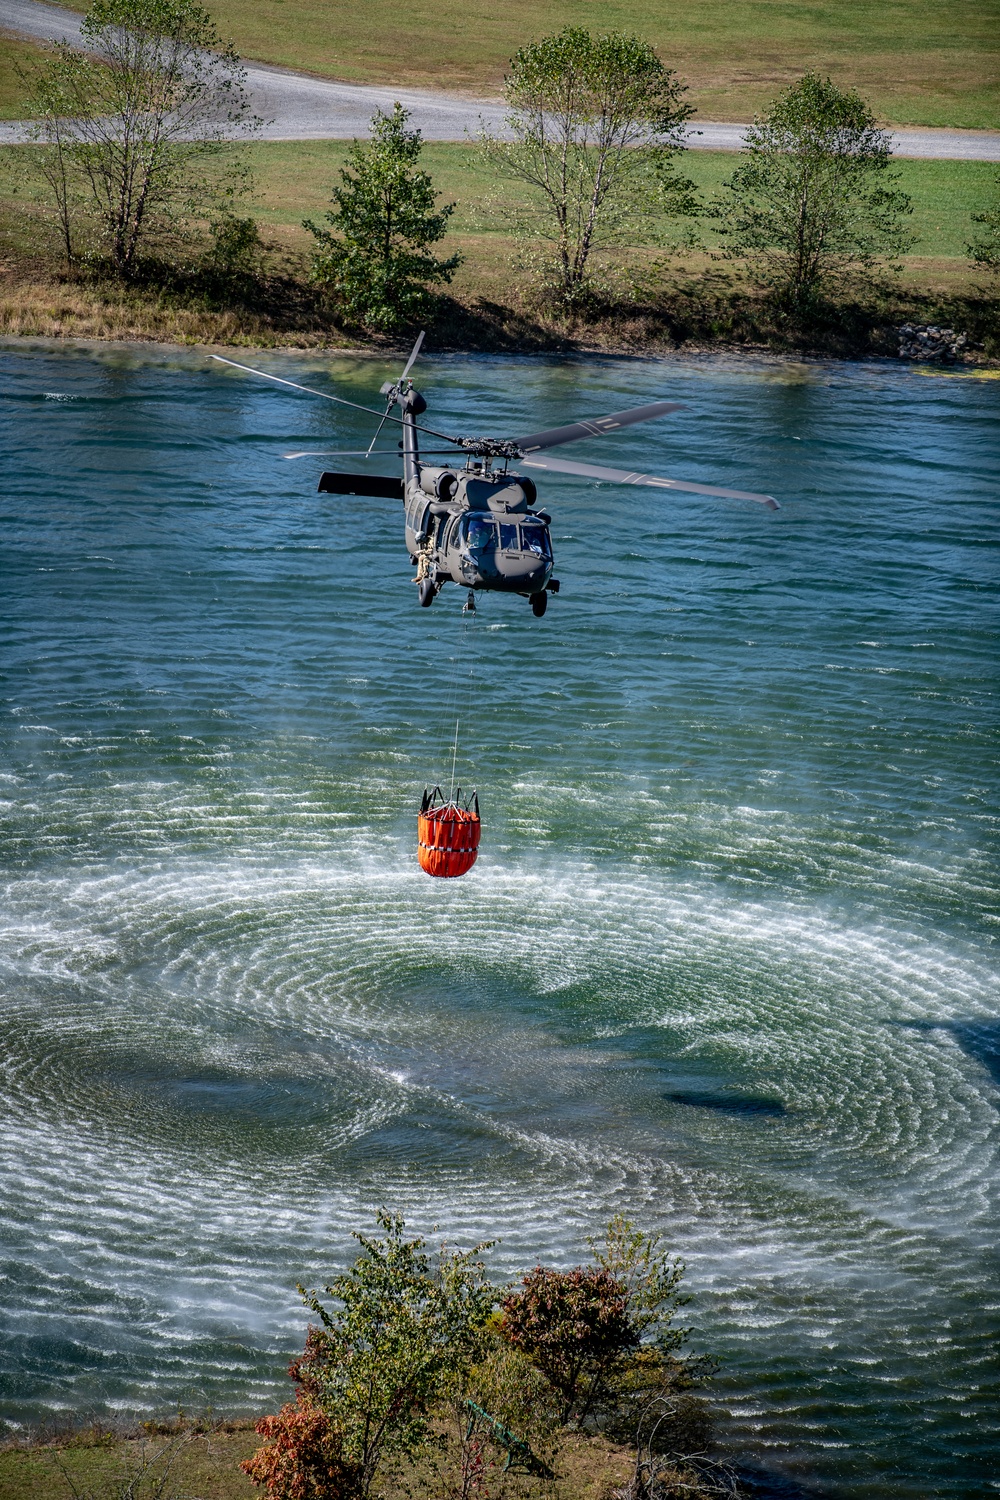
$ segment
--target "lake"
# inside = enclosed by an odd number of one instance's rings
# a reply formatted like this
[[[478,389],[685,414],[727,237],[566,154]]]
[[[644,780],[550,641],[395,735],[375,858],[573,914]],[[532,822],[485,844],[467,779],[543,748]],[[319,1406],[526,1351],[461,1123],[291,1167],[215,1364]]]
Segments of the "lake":
[[[12,1425],[105,1412],[275,1409],[307,1321],[294,1287],[328,1280],[382,1203],[437,1239],[501,1239],[490,1258],[498,1279],[542,1261],[572,1266],[616,1210],[657,1231],[686,1259],[693,1347],[715,1355],[723,1449],[756,1468],[765,1494],[968,1500],[999,1492],[1000,986],[997,981],[997,575],[1000,382],[960,370],[708,357],[668,360],[433,357],[415,367],[432,426],[503,437],[666,397],[685,411],[563,452],[565,456],[776,494],[783,509],[541,476],[562,588],[540,621],[522,600],[487,596],[470,619],[454,585],[420,610],[395,505],[316,494],[322,459],[285,460],[291,450],[367,445],[372,420],[175,349],[7,344],[0,348],[0,740],[3,1187],[2,1416]],[[457,717],[457,779],[479,790],[485,831],[478,865],[461,881],[430,881],[416,866],[416,813],[423,786],[448,778]],[[393,360],[253,352],[250,364],[374,405]]]

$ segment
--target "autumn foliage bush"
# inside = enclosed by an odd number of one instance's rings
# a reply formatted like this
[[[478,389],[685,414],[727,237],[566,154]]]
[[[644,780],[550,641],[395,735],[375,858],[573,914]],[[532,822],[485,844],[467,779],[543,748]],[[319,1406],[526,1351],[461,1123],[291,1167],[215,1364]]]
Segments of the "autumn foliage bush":
[[[661,1249],[658,1237],[637,1231],[619,1215],[609,1225],[602,1241],[590,1241],[594,1263],[565,1272],[538,1266],[501,1300],[501,1334],[540,1370],[560,1397],[562,1425],[581,1426],[596,1418],[605,1426],[609,1417],[654,1393],[689,1388],[709,1372],[707,1362],[680,1359],[677,1354],[689,1331],[674,1325],[674,1315],[687,1299],[679,1291],[684,1264]]]
[[[638,1338],[628,1314],[627,1289],[604,1268],[579,1268],[565,1272],[538,1266],[524,1277],[521,1287],[502,1300],[501,1333],[544,1374],[561,1398],[561,1423],[584,1421],[628,1353],[638,1346]]]
[[[256,1424],[256,1431],[268,1441],[250,1458],[239,1465],[255,1484],[262,1486],[273,1500],[349,1500],[359,1493],[360,1465],[344,1457],[343,1438],[326,1413],[313,1405],[305,1391],[299,1390],[295,1404],[286,1404],[277,1415],[263,1417]]]

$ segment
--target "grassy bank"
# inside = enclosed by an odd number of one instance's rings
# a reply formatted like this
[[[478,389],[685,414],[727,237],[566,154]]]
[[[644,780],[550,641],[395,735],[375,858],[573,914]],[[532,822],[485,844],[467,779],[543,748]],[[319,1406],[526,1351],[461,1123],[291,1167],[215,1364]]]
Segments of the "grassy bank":
[[[73,1500],[73,1488],[87,1496],[117,1497],[126,1478],[146,1459],[162,1455],[151,1476],[154,1480],[174,1457],[163,1499],[174,1496],[197,1496],[199,1500],[250,1500],[263,1494],[239,1469],[240,1461],[250,1456],[261,1443],[249,1418],[244,1422],[221,1424],[207,1431],[141,1432],[125,1437],[97,1428],[49,1442],[43,1441],[0,1450],[0,1497],[4,1500]],[[570,1432],[561,1439],[553,1482],[512,1480],[507,1500],[529,1495],[542,1500],[603,1500],[628,1477],[633,1456],[627,1449],[598,1438]],[[432,1470],[421,1469],[404,1474],[385,1490],[386,1500],[413,1500],[414,1494],[430,1498],[444,1493]],[[151,1486],[138,1488],[133,1500],[157,1493]],[[688,1492],[690,1500],[698,1500],[698,1489]]]
[[[858,0],[721,0],[709,6],[670,7],[661,0],[590,0],[583,15],[576,0],[512,0],[500,7],[487,0],[413,0],[403,16],[391,6],[360,6],[341,0],[213,0],[210,9],[222,32],[233,37],[242,55],[339,79],[465,90],[474,93],[498,92],[509,57],[521,44],[570,24],[584,24],[592,30],[619,28],[643,35],[690,86],[690,101],[709,119],[738,120],[750,117],[782,86],[812,67],[828,72],[838,84],[860,87],[883,117],[899,123],[980,128],[1000,128],[1000,17],[995,0],[955,0],[946,7],[929,0],[891,0],[878,6]]]
[[[700,245],[671,253],[636,248],[629,257],[634,286],[623,285],[613,306],[598,309],[572,329],[540,311],[531,278],[518,267],[519,245],[510,237],[494,183],[469,147],[457,144],[429,144],[423,159],[443,197],[456,203],[449,240],[466,258],[428,330],[437,347],[535,351],[576,347],[653,352],[685,343],[811,348],[838,353],[895,352],[878,331],[908,321],[955,324],[984,343],[988,354],[999,354],[992,291],[962,253],[973,228],[971,214],[989,200],[994,167],[980,162],[900,161],[901,184],[915,201],[911,225],[917,239],[897,281],[867,282],[861,301],[848,299],[813,330],[792,330],[771,315],[759,291],[737,264],[718,260],[711,220],[695,221]],[[0,332],[16,335],[135,339],[276,346],[357,345],[358,333],[341,328],[307,281],[311,238],[302,227],[303,217],[321,217],[346,149],[340,142],[275,142],[251,148],[258,186],[254,212],[268,248],[260,275],[251,281],[221,287],[197,269],[197,246],[180,247],[180,270],[158,273],[139,285],[121,286],[63,274],[52,211],[29,172],[33,147],[0,149]],[[690,152],[683,162],[707,204],[735,165],[735,153]]]

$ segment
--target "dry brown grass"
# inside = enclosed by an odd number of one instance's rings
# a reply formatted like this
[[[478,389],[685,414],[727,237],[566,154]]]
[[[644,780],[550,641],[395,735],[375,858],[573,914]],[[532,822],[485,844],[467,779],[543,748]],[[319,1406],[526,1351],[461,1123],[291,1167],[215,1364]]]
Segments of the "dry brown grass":
[[[331,324],[324,328],[291,328],[280,325],[273,317],[244,308],[215,311],[203,308],[178,306],[165,301],[154,292],[38,278],[23,279],[0,272],[0,333],[7,336],[167,342],[190,345],[218,344],[253,347],[355,346],[358,340],[342,334]]]

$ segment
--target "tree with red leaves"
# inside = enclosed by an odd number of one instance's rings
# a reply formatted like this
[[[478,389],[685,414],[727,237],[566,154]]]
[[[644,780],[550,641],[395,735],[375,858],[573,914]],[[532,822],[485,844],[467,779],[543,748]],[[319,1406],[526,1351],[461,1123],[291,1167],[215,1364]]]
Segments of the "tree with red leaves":
[[[523,1278],[521,1288],[509,1294],[502,1302],[501,1331],[513,1346],[528,1355],[559,1393],[562,1403],[561,1422],[583,1422],[626,1354],[637,1348],[638,1340],[629,1320],[625,1287],[604,1269],[591,1268],[560,1271],[537,1266]]]
[[[300,1389],[295,1404],[286,1404],[277,1415],[263,1417],[256,1424],[256,1431],[268,1441],[249,1459],[240,1464],[241,1469],[274,1500],[352,1500],[360,1491],[361,1465],[344,1457],[343,1438],[325,1413],[312,1404],[305,1390]]]
[[[561,1422],[578,1426],[613,1399],[641,1349],[664,1371],[680,1364],[673,1354],[687,1336],[687,1330],[672,1327],[673,1312],[686,1300],[678,1291],[684,1265],[660,1249],[658,1237],[635,1231],[629,1221],[618,1215],[609,1225],[602,1243],[591,1241],[597,1263],[565,1272],[537,1266],[501,1301],[501,1332],[514,1347],[526,1354],[557,1391],[562,1403]]]

